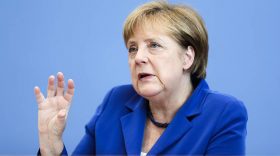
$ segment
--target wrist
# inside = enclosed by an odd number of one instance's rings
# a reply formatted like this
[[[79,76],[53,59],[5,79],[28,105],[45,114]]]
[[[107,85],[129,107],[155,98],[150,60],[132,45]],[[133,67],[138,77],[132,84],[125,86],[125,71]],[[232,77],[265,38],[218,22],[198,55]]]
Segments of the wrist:
[[[39,139],[40,149],[41,155],[45,155],[49,156],[47,155],[55,156],[60,155],[62,151],[64,146],[63,141],[61,137],[46,135],[45,133],[44,135],[40,135]]]

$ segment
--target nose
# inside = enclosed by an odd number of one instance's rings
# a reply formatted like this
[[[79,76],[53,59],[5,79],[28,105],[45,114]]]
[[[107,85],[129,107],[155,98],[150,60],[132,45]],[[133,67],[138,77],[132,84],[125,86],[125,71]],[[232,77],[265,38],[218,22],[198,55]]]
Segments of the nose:
[[[141,65],[142,64],[146,64],[148,61],[148,56],[146,48],[140,48],[142,49],[139,48],[136,54],[135,59],[136,64]]]

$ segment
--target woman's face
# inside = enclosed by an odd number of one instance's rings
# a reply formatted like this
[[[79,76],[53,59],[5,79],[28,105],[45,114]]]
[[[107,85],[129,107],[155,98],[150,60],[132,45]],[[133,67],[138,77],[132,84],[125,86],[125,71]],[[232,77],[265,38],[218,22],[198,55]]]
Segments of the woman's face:
[[[183,69],[190,67],[185,63],[187,55],[185,55],[187,50],[182,48],[180,45],[163,31],[145,27],[136,29],[134,36],[130,37],[127,43],[130,70],[131,74],[132,82],[133,86],[137,92],[139,94],[146,98],[150,98],[157,95],[174,91],[186,79]]]

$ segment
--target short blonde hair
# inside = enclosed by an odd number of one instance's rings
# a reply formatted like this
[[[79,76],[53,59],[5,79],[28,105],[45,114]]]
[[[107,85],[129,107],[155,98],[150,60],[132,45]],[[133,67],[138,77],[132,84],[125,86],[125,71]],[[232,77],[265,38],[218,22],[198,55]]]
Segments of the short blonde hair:
[[[126,45],[129,39],[129,38],[133,36],[137,27],[142,26],[146,24],[153,26],[163,26],[163,28],[167,30],[167,34],[171,36],[178,44],[187,49],[188,46],[192,46],[195,52],[195,56],[194,61],[190,69],[191,77],[198,79],[206,77],[206,71],[208,56],[208,35],[202,19],[198,13],[188,6],[183,5],[179,5],[169,4],[164,1],[151,1],[153,2],[146,3],[139,7],[134,10],[127,18],[124,24],[123,35],[125,43]]]

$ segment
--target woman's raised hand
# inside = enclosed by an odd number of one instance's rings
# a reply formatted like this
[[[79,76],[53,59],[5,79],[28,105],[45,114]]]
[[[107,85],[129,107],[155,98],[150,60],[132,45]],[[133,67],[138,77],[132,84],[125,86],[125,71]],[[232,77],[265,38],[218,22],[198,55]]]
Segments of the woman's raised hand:
[[[74,94],[74,83],[72,79],[68,79],[68,86],[66,92],[64,89],[64,77],[62,72],[58,72],[57,77],[57,85],[55,85],[55,78],[52,74],[48,80],[47,97],[44,97],[37,85],[34,89],[38,106],[38,123],[39,135],[40,151],[42,155],[60,155],[63,149],[62,135],[65,128],[67,116],[70,106],[72,98]]]

